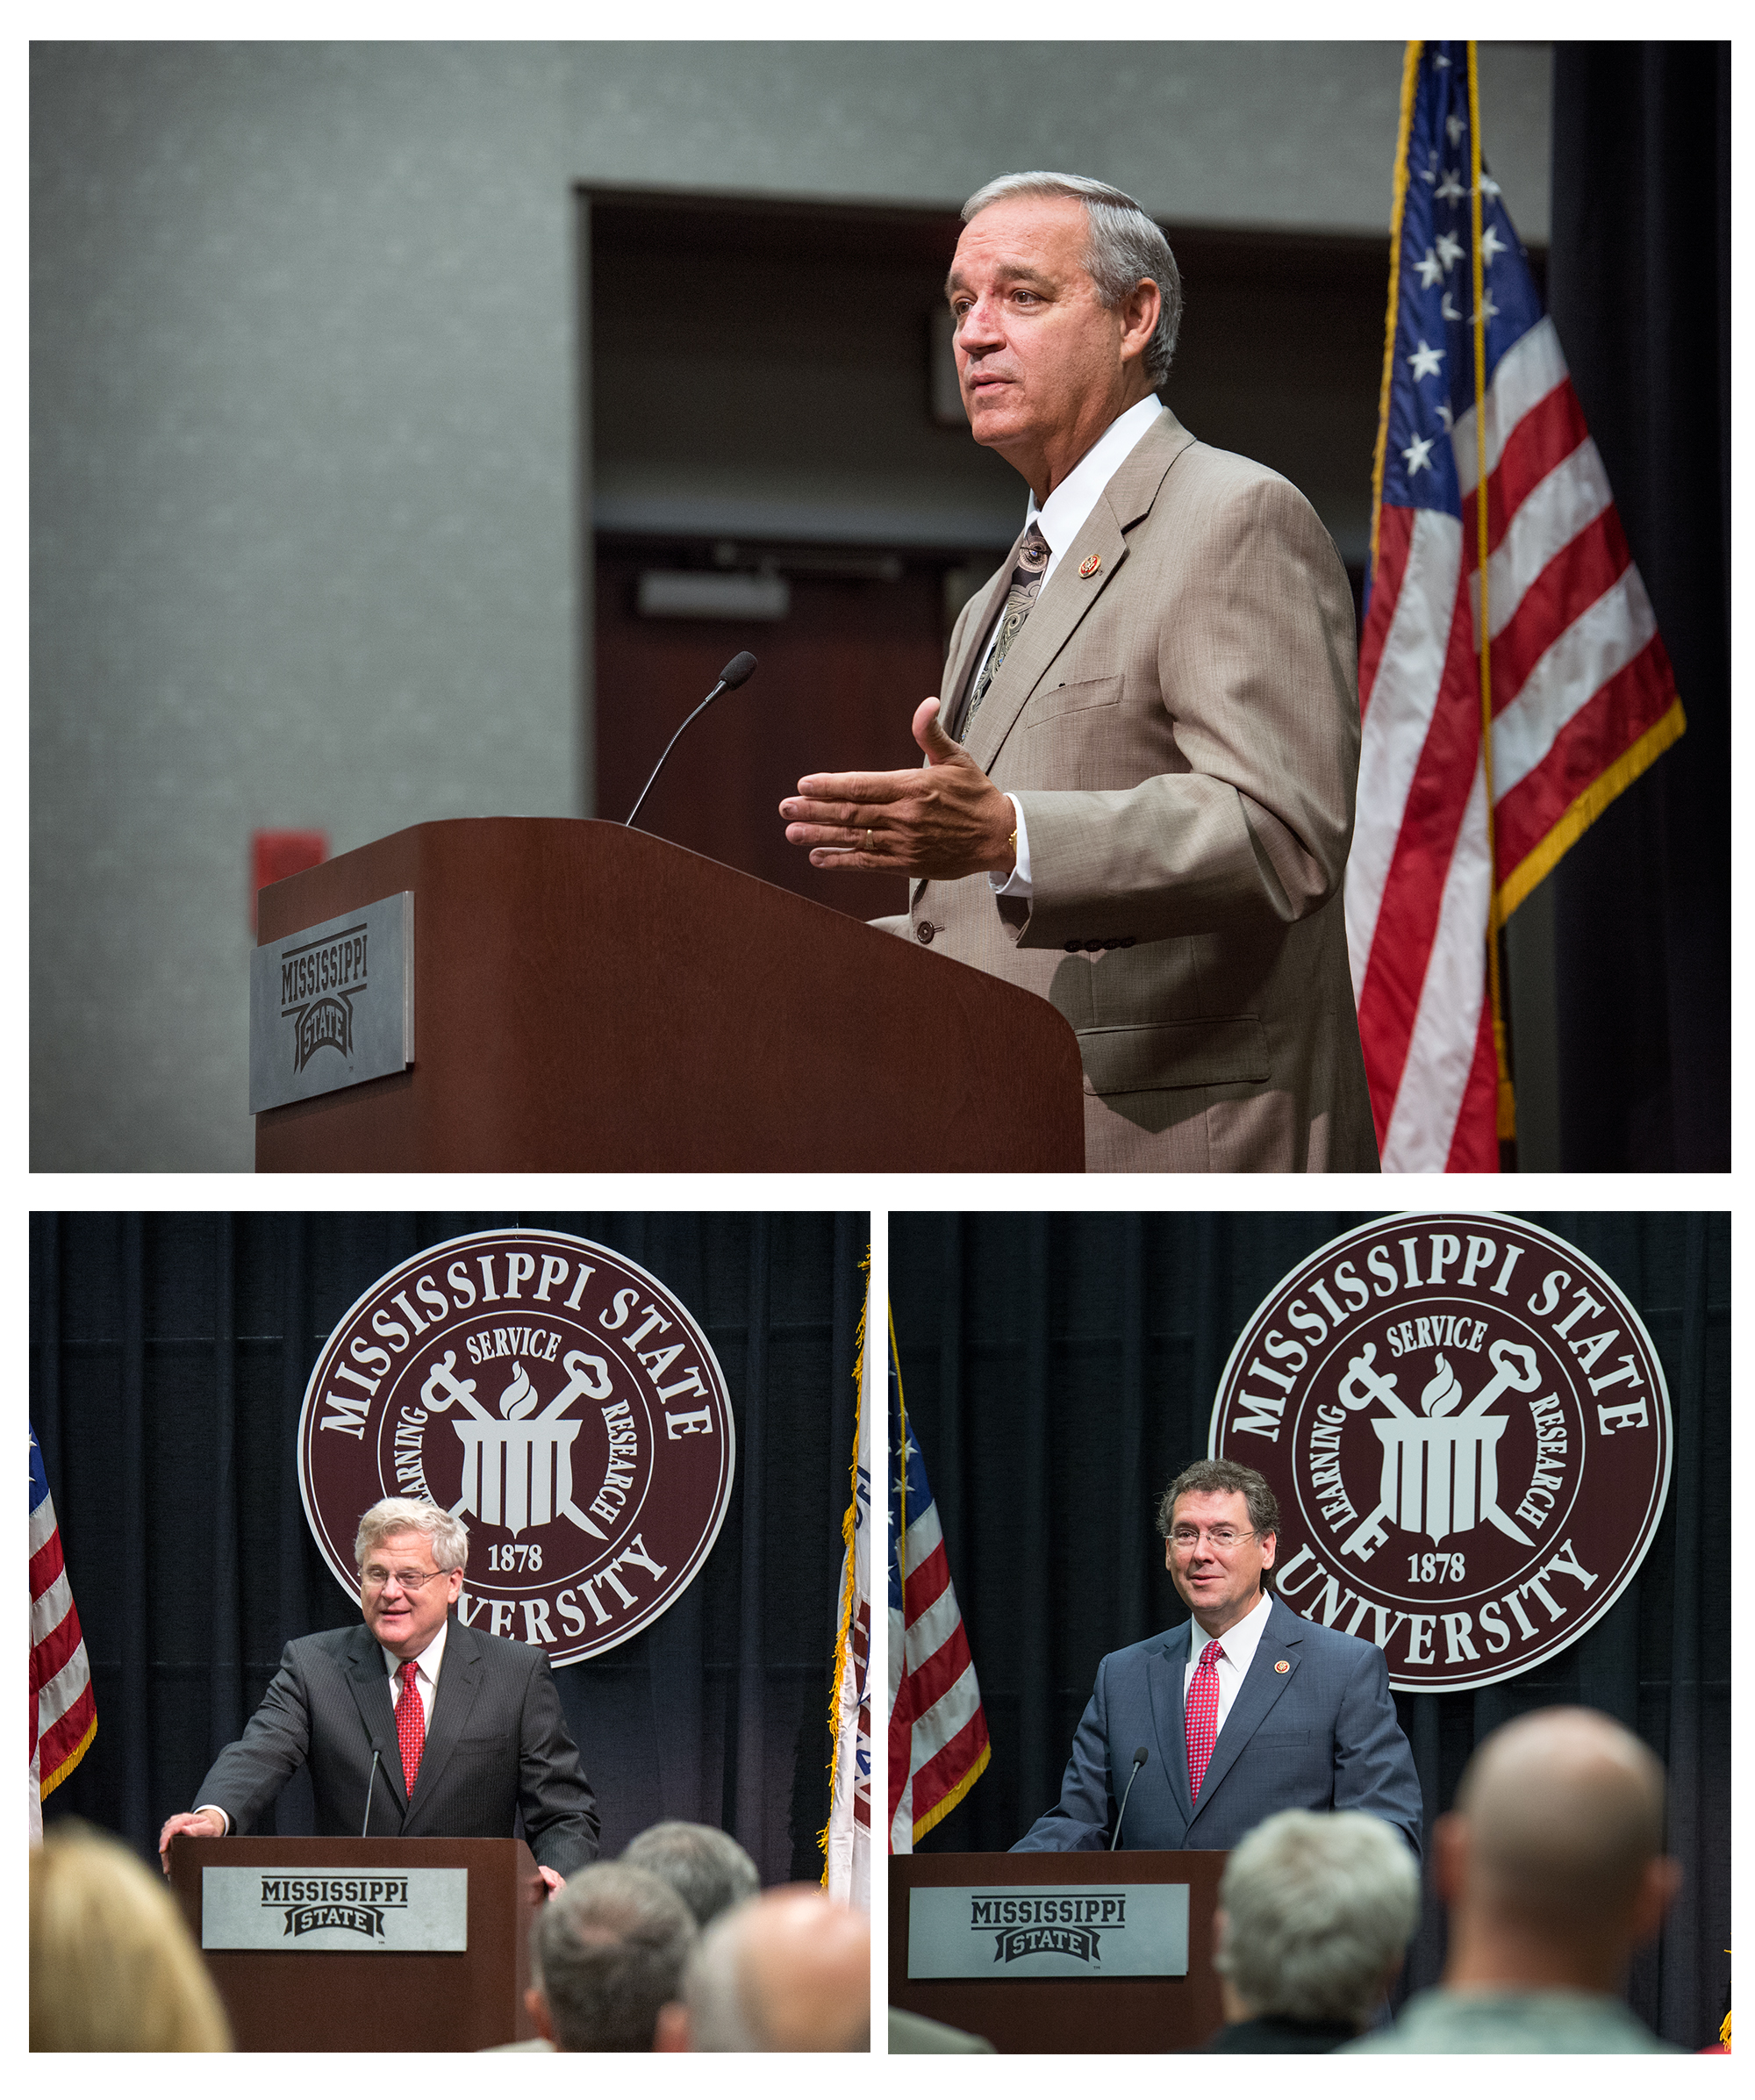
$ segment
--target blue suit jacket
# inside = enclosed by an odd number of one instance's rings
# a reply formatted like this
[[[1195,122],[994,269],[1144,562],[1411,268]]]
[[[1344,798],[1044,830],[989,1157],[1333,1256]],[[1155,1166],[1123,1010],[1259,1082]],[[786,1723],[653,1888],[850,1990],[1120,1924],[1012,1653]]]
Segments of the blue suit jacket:
[[[1066,1767],[1059,1801],[1013,1849],[1061,1851],[1105,1849],[1140,1745],[1150,1752],[1128,1801],[1121,1834],[1125,1849],[1229,1849],[1266,1817],[1286,1808],[1372,1812],[1399,1829],[1418,1857],[1422,1833],[1422,1797],[1409,1745],[1397,1722],[1384,1654],[1372,1643],[1307,1622],[1275,1597],[1254,1659],[1214,1744],[1198,1805],[1190,1803],[1183,1688],[1193,1621],[1103,1658]]]

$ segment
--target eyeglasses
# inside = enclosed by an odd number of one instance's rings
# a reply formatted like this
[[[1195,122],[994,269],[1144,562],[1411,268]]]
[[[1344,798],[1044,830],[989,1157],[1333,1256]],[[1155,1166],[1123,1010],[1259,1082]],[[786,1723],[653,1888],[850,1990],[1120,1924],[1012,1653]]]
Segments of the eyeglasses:
[[[394,1571],[374,1566],[364,1569],[362,1575],[362,1588],[369,1592],[380,1591],[393,1579],[405,1593],[417,1594],[429,1581],[448,1572],[443,1570],[426,1571]]]
[[[1192,1551],[1198,1546],[1203,1536],[1215,1551],[1226,1553],[1243,1540],[1257,1536],[1253,1530],[1238,1530],[1229,1526],[1220,1526],[1203,1531],[1189,1526],[1176,1526],[1170,1534],[1171,1543],[1179,1551]]]

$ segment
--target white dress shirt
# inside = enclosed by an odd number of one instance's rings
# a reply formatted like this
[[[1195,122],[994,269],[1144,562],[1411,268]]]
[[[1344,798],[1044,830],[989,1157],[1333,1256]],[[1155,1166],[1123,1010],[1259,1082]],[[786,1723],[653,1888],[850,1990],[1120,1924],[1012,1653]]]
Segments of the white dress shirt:
[[[1162,404],[1153,393],[1124,412],[1107,429],[1039,508],[1032,491],[1027,508],[1026,527],[1035,522],[1050,549],[1036,602],[1047,590],[1064,551],[1072,544],[1112,477],[1162,412]],[[1016,799],[1009,796],[1018,836],[1014,869],[1004,878],[990,874],[989,881],[996,893],[1014,896],[1033,895],[1025,820]],[[995,643],[1006,609],[1002,602],[980,662],[985,664]],[[1101,951],[1083,951],[1094,962]]]
[[[448,1618],[441,1623],[428,1647],[417,1658],[416,1686],[421,1699],[425,1727],[430,1730],[433,1703],[448,1624]],[[399,1674],[404,1661],[387,1648],[381,1648],[390,1677],[391,1702],[394,1709],[400,1692]]]
[[[1255,1609],[1221,1637],[1221,1652],[1214,1660],[1220,1686],[1215,1738],[1221,1731],[1243,1682],[1251,1665],[1271,1612],[1272,1598],[1265,1590]],[[1197,1621],[1191,1621],[1191,1655],[1185,1670],[1184,1691],[1185,1710],[1190,1686],[1208,1639]]]
[[[416,1687],[421,1700],[425,1728],[430,1731],[433,1709],[449,1618],[442,1622],[429,1645],[417,1659]],[[389,1674],[391,1705],[394,1709],[401,1688],[398,1675],[404,1660],[381,1645],[381,1652]],[[197,1804],[197,1813],[204,1809],[219,1816],[226,1825],[221,1835],[230,1835],[231,1821],[228,1813],[216,1803]]]

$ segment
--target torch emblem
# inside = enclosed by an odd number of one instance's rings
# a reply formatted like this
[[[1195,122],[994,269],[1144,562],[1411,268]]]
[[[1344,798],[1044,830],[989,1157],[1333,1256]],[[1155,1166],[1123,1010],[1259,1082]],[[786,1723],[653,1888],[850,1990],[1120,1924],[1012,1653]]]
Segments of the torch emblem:
[[[1386,1521],[1437,1542],[1488,1523],[1525,1547],[1533,1544],[1498,1504],[1497,1445],[1508,1423],[1486,1411],[1505,1391],[1532,1392],[1541,1381],[1535,1351],[1528,1346],[1498,1340],[1487,1351],[1496,1374],[1473,1400],[1464,1406],[1464,1389],[1443,1352],[1435,1352],[1435,1374],[1421,1393],[1418,1414],[1395,1393],[1396,1375],[1374,1370],[1375,1345],[1368,1344],[1351,1360],[1336,1394],[1342,1404],[1355,1412],[1377,1400],[1389,1413],[1371,1423],[1384,1450],[1378,1506],[1345,1541],[1341,1552],[1364,1561],[1384,1542]]]
[[[570,1381],[557,1397],[536,1414],[541,1399],[521,1362],[513,1361],[513,1379],[500,1397],[498,1420],[475,1400],[475,1380],[460,1380],[454,1375],[455,1351],[431,1365],[421,1402],[430,1413],[444,1413],[456,1401],[470,1418],[452,1423],[464,1449],[461,1496],[451,1510],[507,1530],[514,1537],[563,1516],[600,1541],[607,1535],[574,1501],[570,1449],[583,1423],[560,1419],[576,1397],[609,1398],[612,1386],[605,1360],[574,1349],[563,1360]]]

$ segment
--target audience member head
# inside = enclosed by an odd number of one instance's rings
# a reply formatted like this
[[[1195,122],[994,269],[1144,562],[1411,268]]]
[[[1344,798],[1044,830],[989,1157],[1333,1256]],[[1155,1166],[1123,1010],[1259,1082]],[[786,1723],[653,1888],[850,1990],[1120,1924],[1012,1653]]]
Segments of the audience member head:
[[[834,1902],[817,1889],[795,1884],[769,1891],[726,1912],[704,1933],[684,1971],[682,2003],[666,2008],[658,2030],[660,2048],[706,2051],[858,2051],[869,2048],[870,1924],[867,1914]]]
[[[623,1863],[656,1874],[682,1896],[703,1930],[720,1913],[759,1892],[760,1874],[751,1857],[727,1832],[711,1825],[671,1820],[652,1825],[634,1838],[621,1854]]]
[[[695,1922],[684,1899],[657,1875],[620,1861],[591,1865],[575,1872],[555,1898],[541,1906],[532,1928],[533,1986],[526,2000],[541,2032],[565,2052],[650,2051],[659,2009],[677,1994],[684,1961],[698,1936]]]
[[[1587,1709],[1558,1707],[1537,1710],[1494,1731],[1478,1746],[1463,1775],[1453,1810],[1438,1820],[1434,1831],[1434,1877],[1451,1913],[1451,1953],[1444,1980],[1453,1987],[1569,1988],[1615,1991],[1633,1948],[1657,1932],[1680,1878],[1678,1865],[1662,1854],[1665,1785],[1661,1763],[1637,1737],[1607,1716]]]
[[[1365,2028],[1395,1975],[1420,1916],[1418,1867],[1404,1840],[1386,1824],[1370,1814],[1287,1810],[1265,1819],[1232,1852],[1221,1881],[1214,1966],[1224,1981],[1228,2018],[1265,2017]]]
[[[30,1858],[30,2047],[34,2051],[226,2051],[233,2046],[226,2014],[176,1903],[162,1881],[121,1845],[78,1823],[53,1825]]]

